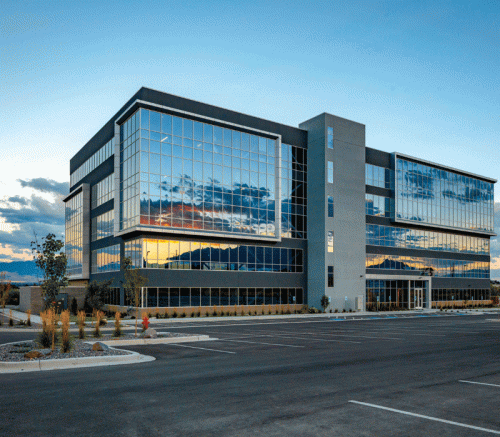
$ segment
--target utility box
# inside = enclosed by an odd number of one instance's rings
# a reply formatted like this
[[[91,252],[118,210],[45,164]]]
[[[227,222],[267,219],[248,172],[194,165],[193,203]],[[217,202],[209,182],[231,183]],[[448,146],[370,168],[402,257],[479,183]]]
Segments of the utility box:
[[[362,295],[358,295],[355,300],[355,307],[356,311],[363,311],[364,307],[363,302],[363,297]]]

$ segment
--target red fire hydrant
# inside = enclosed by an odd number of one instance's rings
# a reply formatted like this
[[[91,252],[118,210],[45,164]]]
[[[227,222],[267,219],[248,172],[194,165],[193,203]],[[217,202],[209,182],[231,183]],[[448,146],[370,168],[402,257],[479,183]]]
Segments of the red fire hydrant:
[[[149,325],[149,318],[146,316],[144,316],[142,320],[143,330],[147,330]]]

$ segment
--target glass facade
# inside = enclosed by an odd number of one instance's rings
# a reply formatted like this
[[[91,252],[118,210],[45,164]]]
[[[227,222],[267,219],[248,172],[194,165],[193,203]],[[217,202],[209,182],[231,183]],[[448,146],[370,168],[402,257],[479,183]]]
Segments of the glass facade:
[[[111,246],[95,250],[91,252],[92,267],[91,272],[92,274],[109,272],[114,271],[120,271],[120,244]]]
[[[267,246],[214,243],[187,241],[148,239],[137,239],[125,243],[125,256],[131,257],[134,267],[148,268],[192,270],[233,271],[264,272],[303,273],[303,250],[299,249],[279,248]]]
[[[282,143],[281,148],[281,237],[286,238],[307,239],[307,150],[303,148]]]
[[[114,210],[111,210],[96,217],[92,218],[91,233],[91,241],[96,241],[96,240],[114,235]]]
[[[432,289],[432,301],[440,302],[447,301],[451,302],[454,301],[471,300],[476,301],[480,301],[487,300],[491,299],[491,289]]]
[[[65,205],[65,252],[67,259],[67,273],[68,277],[83,274],[83,222],[83,194],[80,192],[67,201]]]
[[[415,302],[412,298],[415,289],[423,289],[424,307],[426,303],[425,298],[429,281],[415,280],[390,280],[368,279],[366,282],[366,300],[367,310],[376,308],[381,309],[386,309],[390,306],[398,308],[410,308],[410,302]]]
[[[396,217],[401,219],[430,224],[470,230],[492,232],[493,228],[494,189],[493,184],[472,177],[399,158],[396,161]]]
[[[365,194],[365,214],[367,215],[385,217],[394,217],[394,202],[392,199],[382,196],[375,195],[371,194]]]
[[[394,189],[394,171],[387,168],[377,166],[370,164],[365,164],[365,184],[381,188]]]
[[[140,152],[140,112],[136,111],[120,128],[120,221],[120,228],[121,230],[130,228],[139,224],[139,185],[140,175],[139,170],[140,166],[139,162]]]
[[[91,210],[101,205],[114,198],[114,173],[111,174],[96,184],[92,186],[91,197]]]
[[[171,288],[163,288],[149,287],[143,289],[143,302],[145,307],[168,307],[229,306],[252,305],[273,305],[304,304],[303,288]]]
[[[370,245],[414,249],[422,249],[436,251],[443,251],[459,253],[466,253],[482,255],[489,255],[490,251],[490,242],[488,238],[460,235],[450,233],[412,229],[388,226],[366,224],[366,244]]]
[[[489,279],[490,275],[490,271],[489,262],[462,260],[456,260],[409,256],[372,254],[366,254],[366,263],[367,273],[369,273],[369,269],[375,269],[413,271],[422,272],[426,269],[432,269],[432,275],[436,277],[461,278],[478,278]]]
[[[111,139],[79,167],[72,173],[70,175],[70,187],[72,187],[106,160],[114,154],[113,145],[113,140]]]
[[[278,230],[275,214],[275,204],[277,200],[277,141],[275,140],[209,124],[141,109],[140,114],[140,224],[144,225],[195,230],[206,230],[234,234],[248,234],[277,237]]]

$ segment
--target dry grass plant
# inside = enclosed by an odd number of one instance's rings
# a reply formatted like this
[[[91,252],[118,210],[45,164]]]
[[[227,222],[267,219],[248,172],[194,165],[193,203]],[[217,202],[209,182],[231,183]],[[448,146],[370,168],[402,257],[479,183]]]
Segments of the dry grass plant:
[[[115,320],[114,324],[115,328],[114,333],[113,335],[116,337],[119,337],[123,335],[121,328],[121,323],[120,325],[121,317],[121,313],[117,311],[115,314]]]
[[[85,317],[86,319],[85,312],[83,311],[79,311],[78,314],[77,319],[78,317],[79,336],[80,339],[84,339],[85,337],[85,329],[84,331],[85,323]]]
[[[31,310],[27,310],[26,315],[27,313],[27,326],[32,326],[31,321]]]
[[[96,339],[97,338],[101,337],[100,328],[100,323],[103,316],[103,312],[101,311],[95,311],[95,325],[93,335]]]
[[[66,353],[70,351],[71,347],[71,343],[69,331],[70,325],[70,311],[66,310],[61,313],[62,332],[61,345],[61,352]]]
[[[9,326],[13,326],[14,324],[12,315],[12,311],[10,308],[9,313]]]

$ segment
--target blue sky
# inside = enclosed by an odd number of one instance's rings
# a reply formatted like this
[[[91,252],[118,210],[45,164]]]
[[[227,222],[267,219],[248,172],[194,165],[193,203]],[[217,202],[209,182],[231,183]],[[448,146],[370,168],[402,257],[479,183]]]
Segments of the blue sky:
[[[366,145],[390,152],[397,151],[496,178],[500,175],[499,113],[499,2],[426,1],[414,2],[392,1],[277,2],[265,1],[240,2],[228,1],[206,2],[149,1],[25,2],[3,0],[0,22],[0,97],[0,154],[3,169],[0,183],[0,261],[28,259],[33,230],[44,236],[50,228],[62,235],[61,185],[69,181],[69,160],[142,85],[295,126],[323,111],[366,124]],[[500,269],[500,244],[492,246]],[[40,190],[43,180],[54,188]],[[495,200],[500,201],[498,188]]]

